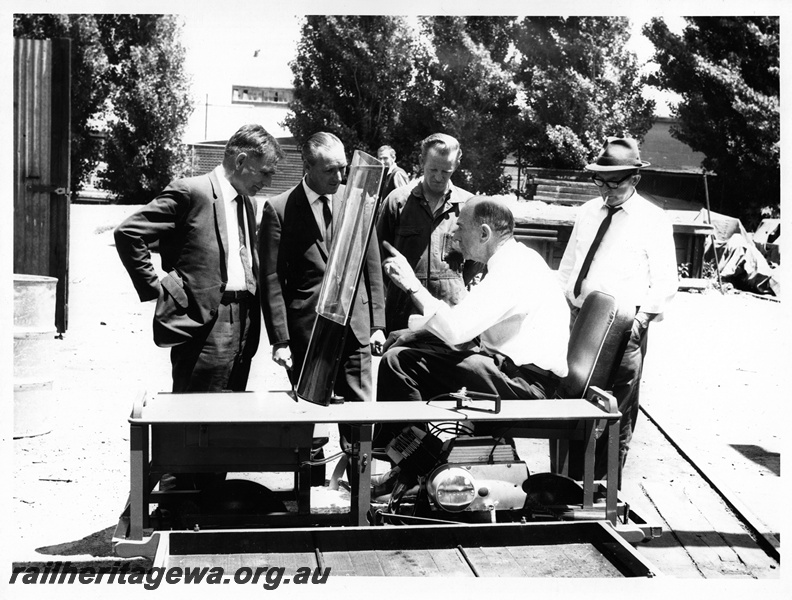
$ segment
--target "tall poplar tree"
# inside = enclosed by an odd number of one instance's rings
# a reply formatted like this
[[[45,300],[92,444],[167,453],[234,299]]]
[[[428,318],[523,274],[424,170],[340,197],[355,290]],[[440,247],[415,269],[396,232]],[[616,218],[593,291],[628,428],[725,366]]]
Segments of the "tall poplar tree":
[[[413,87],[405,103],[401,120],[403,126],[399,134],[401,145],[413,144],[412,160],[417,163],[418,155],[417,143],[431,133],[442,132],[456,137],[460,142],[463,153],[461,165],[452,178],[455,183],[473,192],[491,194],[506,192],[511,184],[503,175],[503,165],[511,147],[511,137],[516,127],[519,110],[516,104],[516,91],[511,72],[504,67],[505,49],[493,43],[494,56],[486,40],[497,39],[502,43],[505,39],[494,34],[500,26],[508,25],[499,18],[447,17],[426,17],[421,20],[422,38],[427,46],[426,51],[416,57],[417,73]]]
[[[349,151],[357,148],[373,154],[381,144],[391,144],[394,129],[398,127],[402,103],[413,76],[413,58],[416,42],[411,28],[402,16],[307,16],[303,25],[296,58],[290,65],[294,76],[294,98],[290,106],[293,114],[286,118],[285,124],[300,143],[317,131],[328,131],[339,136]]]

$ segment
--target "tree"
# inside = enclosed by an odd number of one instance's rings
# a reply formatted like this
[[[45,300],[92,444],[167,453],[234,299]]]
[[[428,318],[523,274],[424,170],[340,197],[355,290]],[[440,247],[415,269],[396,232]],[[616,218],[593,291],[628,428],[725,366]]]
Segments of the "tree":
[[[14,36],[40,39],[66,37],[72,38],[72,140],[71,179],[72,191],[79,191],[102,160],[108,165],[99,175],[101,185],[116,195],[119,201],[134,203],[147,201],[171,179],[182,174],[186,165],[186,151],[180,141],[192,107],[188,91],[189,82],[183,70],[184,50],[179,40],[180,26],[173,15],[79,15],[57,14],[31,15],[14,15]],[[104,147],[99,138],[100,129],[105,131]]]
[[[102,186],[114,192],[121,203],[145,203],[173,179],[184,174],[188,166],[187,150],[181,141],[186,123],[193,108],[189,95],[189,81],[183,69],[185,51],[179,39],[181,26],[174,15],[101,15],[97,17],[104,46],[110,63],[109,78],[113,88],[111,99],[112,112],[109,120],[105,156],[106,168],[99,173]]]
[[[418,162],[416,143],[433,132],[443,132],[458,138],[463,151],[462,164],[453,177],[454,183],[477,193],[496,194],[508,191],[510,182],[503,174],[503,164],[511,148],[511,137],[517,123],[516,89],[510,71],[503,66],[506,55],[503,38],[496,34],[508,29],[511,19],[497,17],[426,17],[421,19],[422,37],[427,45],[425,52],[416,55],[416,78],[404,104],[401,120],[402,127],[397,136],[400,146],[412,145],[414,162]],[[495,50],[495,59],[485,43],[497,38],[499,44],[491,44]]]
[[[606,17],[527,17],[520,22],[515,31],[515,45],[519,55],[516,61],[515,80],[520,87],[523,109],[517,145],[523,165],[553,168],[581,169],[599,149],[605,137],[612,135],[629,135],[640,141],[652,125],[654,102],[643,98],[641,92],[643,83],[635,55],[626,49],[629,33],[629,22],[626,18]]]
[[[454,182],[475,192],[497,194],[510,189],[502,166],[510,152],[519,152],[523,165],[580,169],[599,148],[607,135],[628,133],[640,139],[652,124],[653,102],[642,98],[637,59],[624,48],[629,36],[629,21],[616,18],[527,18],[520,21],[513,17],[438,17],[415,18],[416,28],[403,17],[307,17],[296,58],[291,65],[295,78],[294,116],[285,123],[299,140],[322,128],[337,133],[347,143],[374,150],[381,142],[393,145],[402,163],[419,163],[419,141],[434,132],[445,132],[458,138],[463,148],[462,166],[454,175]]]
[[[644,34],[654,43],[656,50],[653,60],[659,64],[659,70],[649,81],[660,88],[674,91],[683,98],[672,112],[680,123],[671,128],[672,135],[692,148],[705,154],[704,168],[717,174],[727,192],[725,212],[741,217],[751,229],[763,213],[777,215],[780,207],[779,19],[775,17],[686,17],[687,25],[681,36],[670,32],[663,19],[655,18],[644,28]]]
[[[36,14],[15,14],[14,19],[14,36],[35,39],[72,38],[71,66],[72,70],[71,105],[71,165],[70,169],[71,191],[75,193],[81,190],[101,159],[102,147],[95,122],[103,113],[110,86],[106,76],[108,68],[107,59],[99,39],[99,33],[94,15]]]
[[[398,126],[401,106],[412,77],[412,58],[416,43],[405,18],[394,16],[307,16],[304,22],[295,60],[290,64],[294,77],[294,98],[290,106],[293,114],[286,118],[285,124],[300,143],[317,131],[328,131],[338,135],[348,149],[360,149],[373,154],[380,145],[392,143],[394,129]]]

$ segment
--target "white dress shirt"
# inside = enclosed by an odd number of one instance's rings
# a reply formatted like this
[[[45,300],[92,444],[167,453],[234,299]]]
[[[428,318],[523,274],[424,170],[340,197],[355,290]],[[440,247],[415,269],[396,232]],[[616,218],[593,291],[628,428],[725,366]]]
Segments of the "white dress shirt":
[[[558,270],[559,281],[568,300],[575,306],[580,307],[588,294],[595,289],[614,296],[625,307],[639,307],[639,311],[661,315],[679,287],[672,225],[662,210],[635,192],[614,215],[611,223],[592,261],[588,275],[582,283],[580,296],[575,299],[573,289],[582,265],[600,224],[608,212],[601,198],[592,199],[581,207]]]
[[[319,229],[324,237],[325,227],[323,211],[323,202],[318,199],[322,196],[321,195],[312,190],[307,184],[304,177],[302,183],[305,192]],[[330,210],[332,215],[333,205],[333,199],[332,195],[324,195],[328,200],[327,205]]]
[[[538,253],[511,238],[499,248],[487,263],[488,274],[454,307],[434,298],[425,303],[423,315],[411,315],[409,324],[410,330],[427,329],[452,346],[468,342],[478,336],[483,349],[506,355],[518,366],[530,364],[553,372],[561,378],[567,375],[567,351],[569,336],[569,310],[552,271]]]
[[[243,265],[240,256],[240,245],[238,228],[237,205],[235,198],[239,195],[228,180],[221,164],[215,168],[215,173],[220,184],[226,218],[228,247],[227,252],[227,271],[228,279],[226,287],[226,291],[242,291],[247,289]],[[243,210],[244,229],[246,237],[248,232],[247,221],[247,211]],[[246,247],[251,266],[253,263],[250,253],[251,240],[247,240]]]

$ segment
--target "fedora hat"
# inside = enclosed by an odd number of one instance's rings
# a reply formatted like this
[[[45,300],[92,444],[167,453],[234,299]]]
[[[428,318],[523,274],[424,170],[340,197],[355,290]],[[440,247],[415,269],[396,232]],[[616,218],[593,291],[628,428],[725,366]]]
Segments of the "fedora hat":
[[[639,151],[637,142],[631,138],[608,137],[604,143],[601,151],[595,162],[585,166],[585,169],[591,171],[618,171],[645,167],[651,164],[640,159]]]

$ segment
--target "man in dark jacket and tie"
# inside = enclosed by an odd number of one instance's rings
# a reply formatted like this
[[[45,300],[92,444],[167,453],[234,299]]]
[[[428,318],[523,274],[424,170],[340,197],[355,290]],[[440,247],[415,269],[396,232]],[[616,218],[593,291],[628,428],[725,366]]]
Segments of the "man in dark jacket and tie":
[[[262,307],[274,362],[292,372],[293,382],[297,382],[308,347],[333,236],[333,223],[337,221],[343,209],[343,188],[341,184],[347,165],[344,147],[339,138],[330,133],[320,132],[310,137],[302,146],[305,175],[302,181],[293,188],[269,200],[264,207],[260,231]],[[334,392],[348,401],[369,401],[372,397],[371,350],[380,348],[384,340],[384,300],[382,272],[378,242],[372,237],[363,274],[353,306]]]
[[[277,163],[284,155],[278,143],[261,125],[244,125],[227,142],[222,164],[208,174],[174,181],[149,203],[124,221],[115,231],[116,248],[142,301],[157,300],[154,321],[154,341],[158,346],[171,348],[173,392],[210,392],[226,390],[243,391],[246,387],[251,360],[257,349],[260,332],[260,312],[258,296],[258,257],[256,249],[255,212],[251,199],[260,189],[269,186]],[[149,247],[158,241],[164,278],[160,279],[152,261]]]

